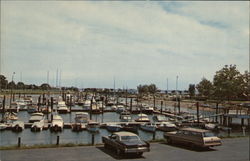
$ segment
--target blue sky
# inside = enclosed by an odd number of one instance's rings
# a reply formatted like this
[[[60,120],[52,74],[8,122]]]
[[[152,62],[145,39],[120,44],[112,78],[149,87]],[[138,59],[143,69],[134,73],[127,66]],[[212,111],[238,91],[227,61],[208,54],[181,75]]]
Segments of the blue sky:
[[[103,2],[77,1],[70,2],[62,1],[41,1],[37,2],[31,1],[1,1],[1,54],[1,72],[10,80],[15,71],[14,81],[19,82],[21,73],[23,82],[39,84],[47,81],[47,74],[49,70],[49,83],[54,86],[57,69],[61,71],[61,85],[65,86],[92,87],[113,87],[113,81],[115,77],[117,87],[121,88],[125,87],[134,88],[140,84],[155,83],[160,89],[166,89],[168,79],[170,89],[175,89],[176,76],[178,75],[178,89],[187,89],[190,83],[196,84],[204,77],[212,81],[214,73],[227,64],[236,64],[241,73],[248,69],[249,43],[249,2],[171,2],[167,1],[157,2],[143,1],[135,2],[107,1]]]

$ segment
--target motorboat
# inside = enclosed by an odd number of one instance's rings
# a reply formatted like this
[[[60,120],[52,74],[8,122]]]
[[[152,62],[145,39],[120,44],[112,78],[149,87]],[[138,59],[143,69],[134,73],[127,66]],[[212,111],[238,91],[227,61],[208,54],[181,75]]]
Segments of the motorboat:
[[[139,115],[138,113],[138,118],[134,120],[137,122],[150,122],[150,121],[147,115],[146,114],[140,113]]]
[[[11,112],[6,112],[4,115],[4,119],[6,122],[10,121],[14,121],[18,120],[18,118],[17,113]]]
[[[93,114],[100,114],[102,111],[101,112],[100,108],[97,103],[92,103],[92,106],[90,112]]]
[[[128,122],[132,121],[132,117],[131,117],[130,113],[131,112],[125,111],[121,113],[120,114],[120,118],[121,122]]]
[[[157,127],[156,124],[152,123],[144,123],[146,124],[141,124],[140,127],[142,130],[150,132],[155,132]]]
[[[99,123],[92,120],[89,120],[86,126],[87,130],[91,132],[95,132],[93,133],[98,132],[99,132],[100,124]]]
[[[169,122],[162,122],[156,127],[160,130],[166,132],[176,131],[177,130],[177,126],[173,123]]]
[[[36,112],[38,113],[32,113],[30,118],[29,121],[31,123],[38,122],[42,120],[44,120],[44,114],[39,112],[40,113]]]
[[[117,132],[121,130],[122,128],[122,126],[117,124],[107,124],[106,127],[107,130],[111,132]]]
[[[144,104],[143,103],[142,108],[143,113],[150,114],[152,114],[154,112],[154,108],[153,107],[146,104]]]
[[[92,101],[88,99],[86,100],[85,101],[83,105],[83,108],[87,110],[90,110],[91,102]]]
[[[153,115],[153,120],[156,122],[163,122],[167,121],[166,116],[162,115],[155,115],[154,117]]]
[[[63,113],[61,114],[66,113],[70,112],[70,111],[66,105],[64,101],[59,101],[57,107],[58,114],[59,113]]]
[[[51,113],[52,112],[51,108],[46,106],[42,106],[41,108],[41,112],[45,114]]]
[[[23,130],[24,130],[25,126],[24,127],[24,122],[22,121],[14,121],[11,126],[12,131],[19,132]]]
[[[210,123],[206,123],[205,125],[205,129],[210,130],[217,130],[218,129],[218,125],[216,124]]]
[[[39,120],[41,121],[34,122],[31,127],[31,131],[36,131],[34,132],[38,131],[42,131],[45,123],[44,120]]]
[[[28,105],[27,110],[28,113],[33,113],[38,112],[38,106],[33,104],[32,105]]]
[[[116,113],[117,111],[117,113],[121,113],[121,112],[125,111],[125,107],[122,105],[117,105]]]
[[[63,130],[64,122],[61,116],[56,114],[57,115],[53,115],[53,118],[50,129],[53,131],[57,131],[55,132],[59,131],[62,131]]]
[[[86,129],[86,124],[88,123],[89,115],[88,113],[84,112],[76,112],[75,117],[75,123],[72,124],[72,130],[75,131],[80,131],[84,129]]]
[[[8,126],[6,123],[0,123],[0,131],[5,130]]]

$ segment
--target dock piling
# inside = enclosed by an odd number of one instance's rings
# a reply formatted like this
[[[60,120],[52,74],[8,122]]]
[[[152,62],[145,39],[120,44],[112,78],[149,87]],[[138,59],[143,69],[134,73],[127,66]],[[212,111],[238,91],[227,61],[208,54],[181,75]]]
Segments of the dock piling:
[[[155,140],[155,136],[156,132],[154,130],[153,135],[153,140]]]
[[[199,102],[196,103],[197,111],[197,121],[199,124]]]
[[[21,137],[18,137],[18,147],[22,146],[21,145]]]
[[[57,136],[57,140],[56,145],[59,145],[60,137],[61,136]]]
[[[94,145],[95,139],[95,137],[93,133],[92,136],[92,140],[91,144]]]

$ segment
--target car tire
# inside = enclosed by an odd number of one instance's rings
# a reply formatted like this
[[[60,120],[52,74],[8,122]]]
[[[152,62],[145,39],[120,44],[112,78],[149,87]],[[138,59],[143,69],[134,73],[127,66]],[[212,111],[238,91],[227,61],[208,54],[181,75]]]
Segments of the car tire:
[[[172,140],[173,139],[167,138],[167,142],[168,144],[172,144],[173,143]]]
[[[108,149],[109,147],[109,145],[105,143],[104,146],[104,148]]]
[[[116,150],[116,154],[119,155],[123,154],[122,153],[120,149],[118,147]]]
[[[196,149],[196,145],[192,143],[191,144],[191,149],[194,149],[192,150]]]
[[[138,155],[136,156],[141,157],[143,154],[143,152],[140,152],[136,154]]]

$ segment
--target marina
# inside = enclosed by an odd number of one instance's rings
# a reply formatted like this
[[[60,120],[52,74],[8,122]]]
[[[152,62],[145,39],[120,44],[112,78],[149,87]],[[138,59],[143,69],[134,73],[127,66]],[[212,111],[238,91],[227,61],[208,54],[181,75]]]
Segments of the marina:
[[[164,138],[163,135],[165,131],[172,131],[184,126],[191,126],[201,128],[210,128],[211,131],[220,125],[214,121],[216,120],[222,120],[220,126],[224,128],[223,123],[227,123],[222,118],[229,115],[220,113],[216,115],[216,110],[200,110],[199,113],[202,116],[197,123],[197,110],[179,107],[180,113],[174,113],[178,110],[173,106],[164,106],[164,108],[162,103],[156,104],[154,100],[151,104],[149,100],[147,104],[143,103],[144,105],[138,107],[138,102],[131,98],[130,105],[125,103],[114,108],[117,103],[125,102],[126,98],[122,97],[118,98],[115,104],[106,104],[103,102],[95,103],[95,110],[99,104],[100,112],[91,112],[92,101],[91,100],[79,105],[76,103],[72,104],[72,99],[70,104],[62,101],[50,103],[55,98],[61,99],[63,98],[59,95],[49,98],[41,99],[42,95],[31,95],[32,103],[27,104],[18,109],[17,107],[8,109],[2,107],[1,121],[7,113],[15,115],[11,117],[13,121],[10,120],[1,124],[2,129],[0,132],[2,140],[0,146],[5,146],[16,145],[19,137],[24,145],[49,144],[54,144],[60,136],[60,143],[89,144],[101,144],[101,136],[107,135],[117,131],[131,131],[138,134],[142,139],[147,141],[154,140],[160,140]],[[227,136],[229,131],[220,129],[222,131],[216,131],[217,135],[222,136]],[[53,112],[38,113],[42,109],[49,109]],[[230,131],[231,135],[237,135],[241,134],[241,131],[234,132]],[[59,112],[61,107],[67,109],[67,112]],[[33,107],[37,106],[33,111],[29,111],[29,105]],[[241,118],[235,123],[238,124],[242,124]],[[148,112],[148,107],[152,107],[153,111]],[[42,106],[41,100],[46,100]],[[234,114],[244,114],[239,111]],[[19,102],[20,98],[12,98],[13,100],[17,99]],[[142,109],[147,109],[147,111],[143,111]],[[229,116],[232,117],[232,111]],[[125,116],[130,118],[124,119]],[[9,103],[6,98],[7,105]],[[229,123],[233,123],[231,119]],[[43,106],[43,108],[38,107]]]

